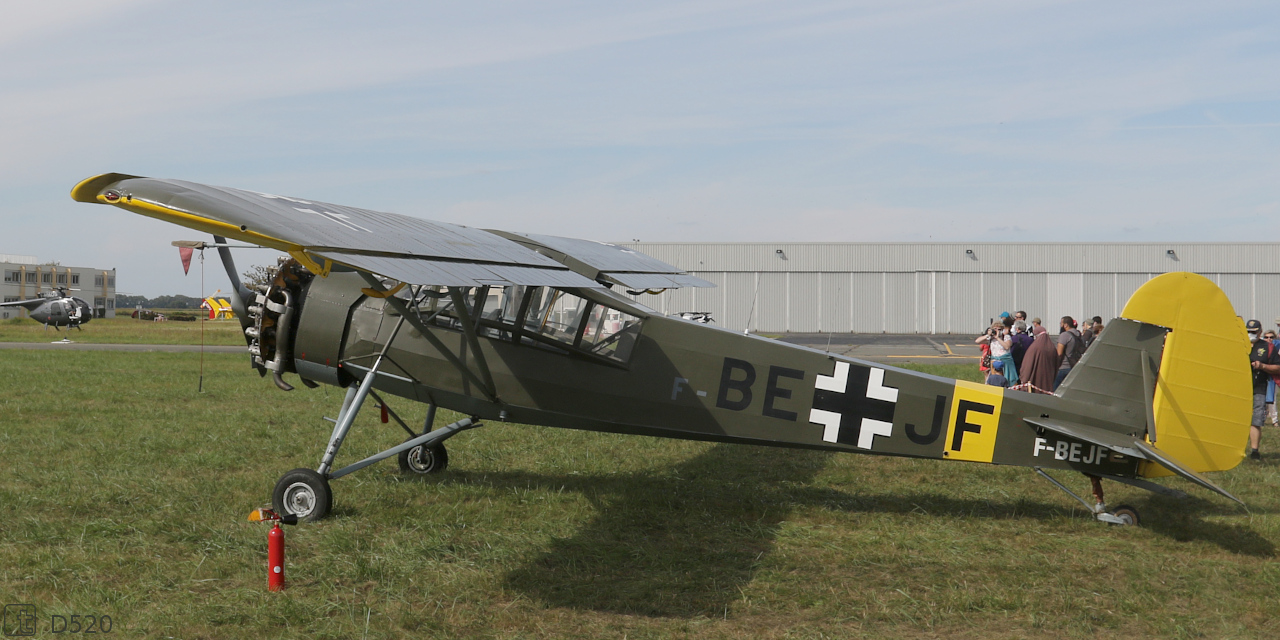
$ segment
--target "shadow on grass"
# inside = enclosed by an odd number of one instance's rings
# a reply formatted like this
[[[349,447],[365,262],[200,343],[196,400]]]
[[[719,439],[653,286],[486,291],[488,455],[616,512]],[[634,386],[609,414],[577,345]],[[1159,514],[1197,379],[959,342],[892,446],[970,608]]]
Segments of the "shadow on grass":
[[[931,492],[853,493],[807,486],[822,468],[830,453],[721,444],[692,459],[658,473],[594,476],[454,471],[438,481],[580,492],[594,503],[599,515],[570,538],[555,540],[545,551],[505,577],[507,586],[549,606],[664,617],[720,616],[740,595],[740,589],[751,581],[763,558],[773,551],[780,528],[796,506],[820,507],[836,511],[1004,519],[1049,519],[1063,517],[1063,506],[1039,501],[962,499]],[[1200,516],[1216,511],[1216,504],[1194,498],[1181,501],[1155,497],[1134,503],[1142,513],[1146,529],[1176,540],[1210,542],[1234,553],[1273,558],[1275,545],[1250,529],[1236,525],[1205,522]]]
[[[1203,520],[1206,515],[1238,515],[1239,511],[1234,504],[1227,505],[1194,497],[1183,499],[1152,496],[1147,499],[1128,501],[1140,514],[1143,528],[1181,542],[1208,542],[1232,553],[1260,557],[1276,557],[1276,547],[1271,541],[1246,526]],[[1049,519],[1063,516],[1064,510],[1061,505],[1024,500],[998,501],[959,499],[936,493],[904,493],[851,495],[831,490],[809,490],[810,498],[820,498],[820,494],[826,494],[820,503],[827,508],[855,512],[906,513],[917,512],[932,516]],[[1077,517],[1085,517],[1082,509],[1076,509]],[[1099,527],[1109,526],[1098,522]]]
[[[1139,506],[1143,527],[1181,542],[1195,541],[1210,542],[1227,551],[1238,554],[1272,558],[1277,555],[1274,543],[1247,527],[1228,523],[1206,521],[1202,518],[1207,515],[1240,515],[1244,507],[1218,499],[1210,501],[1195,497],[1180,499],[1158,496],[1153,496]],[[1253,513],[1264,513],[1268,511],[1254,509]]]
[[[596,476],[547,476],[523,473],[452,474],[455,481],[519,487],[537,486],[580,492],[593,502],[599,515],[570,538],[555,540],[546,550],[506,576],[506,586],[551,606],[653,616],[684,617],[722,615],[753,577],[763,558],[773,550],[779,529],[797,503],[797,497],[824,466],[829,453],[720,444],[690,460],[657,473]]]

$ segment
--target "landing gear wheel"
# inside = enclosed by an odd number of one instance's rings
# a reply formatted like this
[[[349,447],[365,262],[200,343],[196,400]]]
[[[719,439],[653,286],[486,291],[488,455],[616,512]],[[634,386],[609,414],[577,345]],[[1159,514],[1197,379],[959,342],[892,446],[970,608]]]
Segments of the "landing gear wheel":
[[[332,506],[332,494],[327,478],[311,469],[299,468],[288,472],[279,479],[274,489],[272,502],[274,511],[281,514],[296,514],[300,520],[311,522],[317,521],[328,515]]]
[[[1112,512],[1113,515],[1123,521],[1122,524],[1125,526],[1138,526],[1140,522],[1138,511],[1133,507],[1126,505],[1119,505]]]
[[[448,455],[443,443],[439,443],[429,446],[417,446],[401,452],[398,456],[398,464],[402,473],[425,474],[440,473],[448,467]]]

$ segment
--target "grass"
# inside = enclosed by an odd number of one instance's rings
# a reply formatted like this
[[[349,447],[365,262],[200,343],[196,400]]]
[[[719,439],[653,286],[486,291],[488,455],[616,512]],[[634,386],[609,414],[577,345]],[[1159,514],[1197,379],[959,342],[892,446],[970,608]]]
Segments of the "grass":
[[[49,342],[67,337],[76,342],[122,344],[200,344],[202,324],[205,344],[243,346],[245,342],[237,320],[182,322],[173,321],[163,322],[139,321],[125,316],[108,319],[95,319],[83,326],[83,330],[76,329],[56,331],[28,318],[12,318],[0,321],[0,342]]]
[[[1067,498],[1025,469],[677,441],[493,424],[450,440],[451,469],[428,479],[401,476],[389,461],[335,482],[335,514],[324,522],[287,529],[289,590],[270,594],[265,585],[266,526],[245,522],[246,513],[265,502],[277,477],[292,467],[315,467],[342,394],[332,387],[283,393],[248,370],[242,356],[205,355],[205,394],[196,394],[197,360],[189,354],[14,351],[0,358],[0,601],[36,604],[46,635],[50,615],[110,615],[119,637],[446,638],[911,638],[1274,637],[1280,630],[1278,456],[1214,477],[1251,506],[1248,512],[1205,496],[1182,503],[1109,483],[1111,499],[1139,507],[1145,526],[1119,529],[1092,522]],[[367,410],[346,442],[338,462],[353,461],[402,439]],[[392,400],[400,413],[421,417],[423,408]],[[951,369],[916,366],[943,376]],[[1063,476],[1082,492],[1087,483]]]

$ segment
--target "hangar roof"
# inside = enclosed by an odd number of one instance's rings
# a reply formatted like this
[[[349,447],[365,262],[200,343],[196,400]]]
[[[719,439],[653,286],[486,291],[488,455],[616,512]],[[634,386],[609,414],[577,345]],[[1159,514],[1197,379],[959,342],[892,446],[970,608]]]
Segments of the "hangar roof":
[[[718,271],[739,272],[912,272],[919,271],[1061,273],[1160,273],[1170,271],[1192,271],[1204,273],[1280,273],[1280,243],[810,243],[794,242],[738,243],[618,242],[620,246],[631,247],[657,259],[694,272]]]

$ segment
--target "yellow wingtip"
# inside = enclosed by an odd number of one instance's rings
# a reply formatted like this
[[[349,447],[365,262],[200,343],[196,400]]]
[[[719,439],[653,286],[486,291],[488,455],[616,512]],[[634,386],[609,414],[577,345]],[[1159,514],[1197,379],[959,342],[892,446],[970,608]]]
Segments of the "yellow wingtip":
[[[73,200],[80,202],[93,203],[101,202],[97,197],[103,189],[112,183],[128,179],[138,178],[140,176],[118,173],[106,173],[90,177],[81,181],[73,187],[70,194]]]

